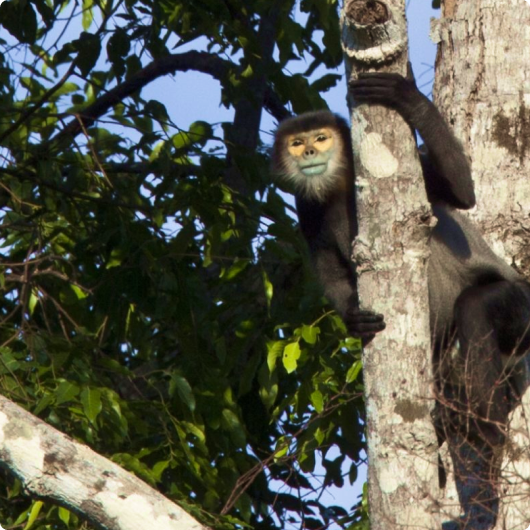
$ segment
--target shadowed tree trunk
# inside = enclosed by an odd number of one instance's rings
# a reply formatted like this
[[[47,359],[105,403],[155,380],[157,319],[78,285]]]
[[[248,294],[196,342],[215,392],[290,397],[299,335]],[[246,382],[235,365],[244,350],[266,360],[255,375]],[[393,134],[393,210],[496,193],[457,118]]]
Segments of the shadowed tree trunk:
[[[529,3],[504,0],[478,0],[474,2],[460,1],[446,2],[442,7],[442,20],[435,25],[433,34],[438,43],[438,54],[436,68],[435,99],[438,106],[452,124],[456,135],[463,143],[472,160],[472,167],[477,197],[477,207],[469,214],[481,228],[486,239],[495,252],[528,278],[530,274],[530,180],[529,176],[530,134],[530,79],[528,75],[528,66],[530,59],[530,7]],[[528,428],[530,421],[530,401],[527,371],[523,367],[518,378],[519,392],[523,394],[522,405],[516,407],[511,416],[509,435],[501,459],[500,505],[495,530],[526,530],[530,524],[530,441]]]

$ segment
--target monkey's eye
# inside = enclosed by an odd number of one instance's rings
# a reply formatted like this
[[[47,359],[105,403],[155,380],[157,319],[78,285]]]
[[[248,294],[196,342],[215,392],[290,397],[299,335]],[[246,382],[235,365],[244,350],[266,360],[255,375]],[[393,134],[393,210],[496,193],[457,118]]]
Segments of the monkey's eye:
[[[296,139],[297,140],[293,140],[291,144],[293,147],[297,147],[298,146],[303,145],[303,144],[302,140]]]
[[[323,142],[327,140],[328,138],[327,136],[320,134],[322,135],[318,135],[316,139],[316,142]]]

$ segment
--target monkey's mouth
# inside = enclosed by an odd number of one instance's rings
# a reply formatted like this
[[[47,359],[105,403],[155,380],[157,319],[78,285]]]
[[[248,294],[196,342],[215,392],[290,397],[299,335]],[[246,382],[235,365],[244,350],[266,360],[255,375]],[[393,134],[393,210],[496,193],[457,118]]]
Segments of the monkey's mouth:
[[[326,168],[326,164],[316,164],[303,167],[301,167],[301,170],[304,175],[308,175],[308,176],[320,174],[324,172]]]

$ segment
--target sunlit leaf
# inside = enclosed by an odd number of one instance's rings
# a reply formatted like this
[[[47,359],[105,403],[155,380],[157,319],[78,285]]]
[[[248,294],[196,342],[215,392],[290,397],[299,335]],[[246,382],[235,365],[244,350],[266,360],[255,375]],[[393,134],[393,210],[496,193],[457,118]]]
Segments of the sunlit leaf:
[[[39,515],[44,503],[41,501],[36,501],[32,503],[32,506],[29,512],[28,520],[26,524],[23,529],[24,530],[30,530],[33,526]]]
[[[302,336],[305,342],[309,344],[314,345],[317,341],[320,330],[318,327],[314,326],[303,326],[302,329]]]
[[[362,368],[362,362],[359,360],[353,363],[353,364],[349,369],[346,376],[346,383],[350,383],[356,380]]]
[[[285,346],[283,353],[283,364],[285,368],[288,373],[292,373],[297,367],[297,362],[301,355],[300,347],[298,342],[293,342]]]
[[[311,393],[311,402],[315,408],[315,410],[319,413],[323,411],[324,407],[324,398],[322,394],[319,390],[316,390]]]
[[[64,524],[68,526],[70,521],[70,517],[71,515],[70,511],[65,508],[59,506],[58,511],[58,515],[60,519]]]

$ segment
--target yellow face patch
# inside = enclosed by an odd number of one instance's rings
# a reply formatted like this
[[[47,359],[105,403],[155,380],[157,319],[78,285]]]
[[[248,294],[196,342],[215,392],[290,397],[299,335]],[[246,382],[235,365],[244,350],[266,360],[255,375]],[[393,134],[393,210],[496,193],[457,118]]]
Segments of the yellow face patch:
[[[319,152],[324,152],[329,150],[333,146],[334,138],[332,130],[328,128],[322,128],[289,136],[287,139],[288,152],[295,158],[300,158],[306,150],[314,149]]]

